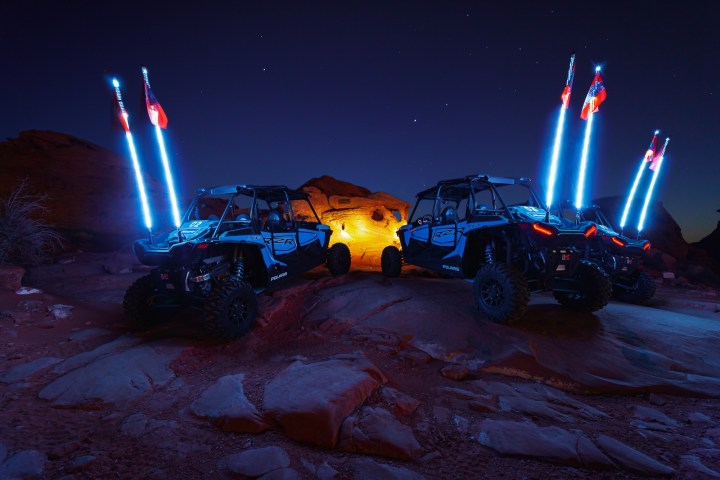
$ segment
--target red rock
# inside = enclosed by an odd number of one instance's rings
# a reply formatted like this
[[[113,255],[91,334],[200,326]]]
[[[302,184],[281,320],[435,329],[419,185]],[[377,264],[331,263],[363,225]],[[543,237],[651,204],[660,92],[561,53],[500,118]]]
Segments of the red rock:
[[[441,369],[441,375],[447,378],[460,381],[467,377],[470,372],[466,366],[462,365],[454,364],[450,364]]]
[[[418,400],[394,388],[386,386],[383,386],[380,390],[381,398],[391,406],[392,411],[396,414],[406,415],[410,414],[416,410],[420,403]]]
[[[25,270],[23,267],[11,265],[0,265],[0,288],[2,288],[14,291],[20,289],[22,279],[25,274]]]
[[[244,378],[244,374],[236,374],[222,377],[214,384],[204,391],[202,395],[194,402],[190,406],[191,411],[198,417],[208,419],[221,430],[248,433],[258,433],[270,429],[270,425],[264,421],[253,404],[245,396],[242,382]]]
[[[338,447],[345,451],[373,454],[391,458],[396,458],[406,460],[418,460],[424,452],[415,437],[411,428],[401,423],[388,411],[382,408],[362,407],[356,414],[347,418],[342,426]]]
[[[578,433],[572,433],[555,426],[547,427],[540,427],[531,422],[500,421],[487,419],[480,423],[479,430],[477,437],[480,443],[502,454],[533,457],[559,464],[591,467],[598,468],[609,468],[614,464],[586,437]]]
[[[336,445],[341,426],[345,418],[360,405],[383,383],[387,380],[380,370],[362,357],[350,355],[338,355],[329,360],[310,364],[294,363],[277,375],[265,388],[263,404],[267,414],[277,422],[288,437],[331,449]]]
[[[597,445],[615,462],[625,469],[644,475],[670,476],[674,474],[674,469],[665,465],[650,457],[611,437],[600,434],[596,440]]]

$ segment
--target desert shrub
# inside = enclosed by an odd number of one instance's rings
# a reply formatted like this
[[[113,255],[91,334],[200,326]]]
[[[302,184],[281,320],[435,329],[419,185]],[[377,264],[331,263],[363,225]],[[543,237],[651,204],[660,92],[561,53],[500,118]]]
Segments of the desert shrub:
[[[28,179],[24,179],[5,197],[0,199],[0,263],[23,265],[35,265],[45,262],[61,245],[61,236],[41,217],[47,210],[45,204],[47,195],[37,195],[30,192]]]

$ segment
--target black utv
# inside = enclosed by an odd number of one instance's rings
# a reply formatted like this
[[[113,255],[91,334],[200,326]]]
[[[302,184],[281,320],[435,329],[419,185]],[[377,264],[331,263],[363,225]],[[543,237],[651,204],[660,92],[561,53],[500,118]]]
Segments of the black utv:
[[[157,238],[137,240],[134,244],[134,251],[140,262],[156,268],[130,286],[125,295],[123,304],[126,318],[137,326],[147,326],[162,308],[188,306],[202,308],[205,325],[212,335],[228,340],[239,337],[251,329],[257,314],[257,293],[325,263],[333,276],[349,272],[351,259],[348,247],[340,242],[330,246],[332,231],[328,226],[321,223],[306,193],[281,186],[234,185],[200,190],[185,214],[179,228]]]
[[[416,265],[454,277],[473,281],[475,301],[480,312],[492,321],[499,323],[512,323],[524,314],[532,291],[551,290],[559,303],[571,309],[582,311],[597,311],[608,303],[611,293],[611,284],[605,272],[596,264],[584,259],[588,240],[597,234],[597,226],[590,222],[569,227],[563,226],[561,219],[549,213],[533,190],[529,179],[475,175],[441,182],[417,194],[417,202],[408,223],[398,230],[401,250],[391,245],[385,248],[381,260],[382,271],[387,277],[399,276],[403,264]]]
[[[594,222],[598,228],[598,233],[590,242],[587,251],[587,259],[595,263],[608,273],[611,280],[613,297],[622,301],[639,304],[646,304],[653,298],[656,292],[656,285],[653,279],[642,267],[643,261],[647,252],[651,247],[650,241],[638,238],[634,239],[618,232],[598,205],[594,205],[578,210],[568,202],[561,204],[558,213],[568,224],[589,221]]]

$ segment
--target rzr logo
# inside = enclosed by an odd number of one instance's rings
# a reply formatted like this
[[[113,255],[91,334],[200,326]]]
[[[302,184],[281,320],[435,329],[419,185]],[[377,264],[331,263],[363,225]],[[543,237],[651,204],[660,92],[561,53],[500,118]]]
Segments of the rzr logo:
[[[293,238],[286,238],[280,237],[272,239],[268,238],[263,239],[267,245],[270,246],[274,243],[275,245],[286,246],[291,246],[295,245],[295,242]]]
[[[433,235],[433,240],[435,240],[441,238],[452,236],[454,235],[454,230],[452,229],[447,229],[443,230],[435,231]]]

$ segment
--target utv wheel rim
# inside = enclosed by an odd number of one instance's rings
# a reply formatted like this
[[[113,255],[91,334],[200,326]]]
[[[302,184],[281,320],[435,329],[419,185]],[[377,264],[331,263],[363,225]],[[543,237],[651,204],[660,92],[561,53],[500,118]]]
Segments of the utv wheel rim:
[[[494,308],[501,306],[504,300],[504,291],[500,283],[496,280],[491,280],[484,282],[480,290],[480,297],[483,303],[488,306]]]
[[[229,319],[234,326],[239,327],[244,324],[247,319],[248,315],[248,311],[247,307],[246,302],[238,298],[233,301],[230,305],[228,315]]]

